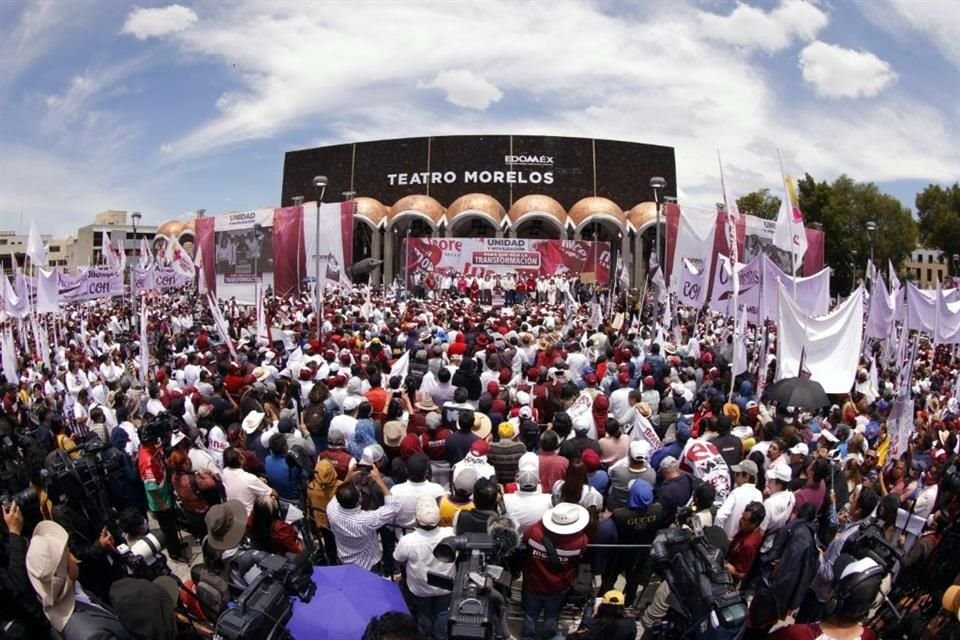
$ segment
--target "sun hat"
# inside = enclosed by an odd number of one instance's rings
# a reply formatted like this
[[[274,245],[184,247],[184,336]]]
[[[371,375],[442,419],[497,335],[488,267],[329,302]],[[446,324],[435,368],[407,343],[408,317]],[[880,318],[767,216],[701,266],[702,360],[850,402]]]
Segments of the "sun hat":
[[[265,416],[265,413],[256,411],[254,410],[247,414],[242,423],[242,429],[245,433],[250,434],[254,433],[260,425]]]
[[[223,503],[211,506],[204,518],[208,533],[206,539],[211,548],[222,551],[234,548],[239,544],[244,535],[246,528],[247,515],[244,505],[239,500],[231,499]]]
[[[422,495],[417,499],[415,516],[417,524],[424,527],[433,527],[438,525],[440,521],[440,512],[436,499],[426,495]]]
[[[796,444],[787,451],[791,455],[800,455],[805,456],[809,454],[809,449],[806,444],[801,442]]]
[[[419,409],[426,412],[436,411],[439,407],[435,404],[431,396],[427,396],[415,404],[415,408]]]
[[[62,632],[74,610],[75,602],[74,582],[68,576],[68,546],[69,534],[62,526],[52,521],[41,521],[35,528],[26,555],[26,567],[30,582],[39,597],[45,614],[53,627]]]
[[[383,438],[385,446],[394,447],[398,447],[405,434],[405,429],[401,421],[393,420],[383,424]]]
[[[583,530],[589,522],[590,518],[589,511],[578,504],[566,503],[560,503],[545,512],[542,517],[543,526],[550,532],[560,535],[576,533]]]

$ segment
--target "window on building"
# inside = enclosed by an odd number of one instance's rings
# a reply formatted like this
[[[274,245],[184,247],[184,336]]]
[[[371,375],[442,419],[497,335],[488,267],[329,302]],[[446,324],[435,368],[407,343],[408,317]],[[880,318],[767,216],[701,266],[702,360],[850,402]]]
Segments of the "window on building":
[[[102,246],[102,231],[95,231],[93,235],[93,244],[96,248]]]
[[[4,246],[8,244],[8,240],[5,238],[0,238],[0,246]]]
[[[916,270],[916,279],[919,281],[921,278],[921,270],[922,269],[918,268]]]
[[[927,270],[927,281],[932,283],[933,279],[933,270],[929,268]]]
[[[47,249],[51,252],[59,252],[62,248],[58,245],[49,245]]]

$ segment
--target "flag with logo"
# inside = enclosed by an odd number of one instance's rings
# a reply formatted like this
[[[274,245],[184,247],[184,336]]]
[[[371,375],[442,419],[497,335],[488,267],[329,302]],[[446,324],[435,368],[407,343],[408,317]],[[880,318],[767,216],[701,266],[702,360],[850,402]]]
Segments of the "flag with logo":
[[[178,274],[184,277],[192,279],[196,276],[196,271],[194,261],[176,238],[170,238],[167,245],[165,257],[168,263],[174,270]]]
[[[807,242],[803,219],[799,206],[796,188],[792,178],[783,173],[784,191],[775,229],[773,242],[775,246],[783,251],[792,253],[794,267],[802,264],[803,257],[807,250]]]
[[[110,232],[105,231],[102,235],[103,238],[102,251],[104,262],[111,271],[122,272],[125,266],[125,255],[122,249],[119,249],[113,244]]]
[[[154,261],[153,255],[148,240],[145,238],[141,238],[139,266],[145,268],[151,265]]]

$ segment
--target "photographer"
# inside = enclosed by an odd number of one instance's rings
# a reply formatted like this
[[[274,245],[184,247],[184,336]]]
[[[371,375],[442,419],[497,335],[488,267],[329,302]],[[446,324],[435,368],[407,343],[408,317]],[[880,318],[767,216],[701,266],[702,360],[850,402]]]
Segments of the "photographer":
[[[3,519],[6,526],[7,534],[0,556],[5,562],[0,568],[0,636],[14,640],[25,640],[29,638],[39,638],[49,634],[49,624],[39,606],[29,582],[26,566],[27,540],[22,536],[23,516],[17,503],[13,502],[3,508]]]
[[[183,547],[178,534],[172,489],[167,477],[162,440],[161,436],[154,434],[145,426],[138,456],[138,468],[146,492],[148,508],[154,515],[167,541],[169,552],[172,558],[182,557]]]

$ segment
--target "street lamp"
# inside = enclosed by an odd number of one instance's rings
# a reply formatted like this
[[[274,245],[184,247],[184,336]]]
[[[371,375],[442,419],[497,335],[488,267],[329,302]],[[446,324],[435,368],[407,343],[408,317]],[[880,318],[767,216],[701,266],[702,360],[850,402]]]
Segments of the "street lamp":
[[[866,222],[865,227],[867,231],[870,242],[870,259],[872,264],[874,261],[874,255],[875,233],[877,229],[877,225],[875,221],[871,220]]]
[[[304,196],[295,196],[292,198],[293,204],[293,206],[298,207],[302,206],[304,200]]]
[[[312,182],[315,189],[318,193],[317,202],[317,208],[315,232],[315,245],[314,249],[315,271],[315,311],[317,318],[317,332],[318,340],[322,340],[322,319],[323,307],[322,292],[320,284],[320,261],[319,248],[320,226],[320,208],[328,181],[327,177],[322,175],[318,175],[313,178]]]
[[[656,208],[656,241],[655,250],[659,266],[661,260],[660,253],[661,232],[660,229],[661,214],[659,196],[659,191],[666,188],[668,182],[662,177],[656,176],[649,179],[649,186],[653,189]]]
[[[135,255],[138,257],[137,266],[139,266],[140,257],[139,252],[139,247],[137,235],[137,228],[142,217],[141,213],[138,211],[134,211],[131,216],[133,231],[135,248],[134,246]]]

